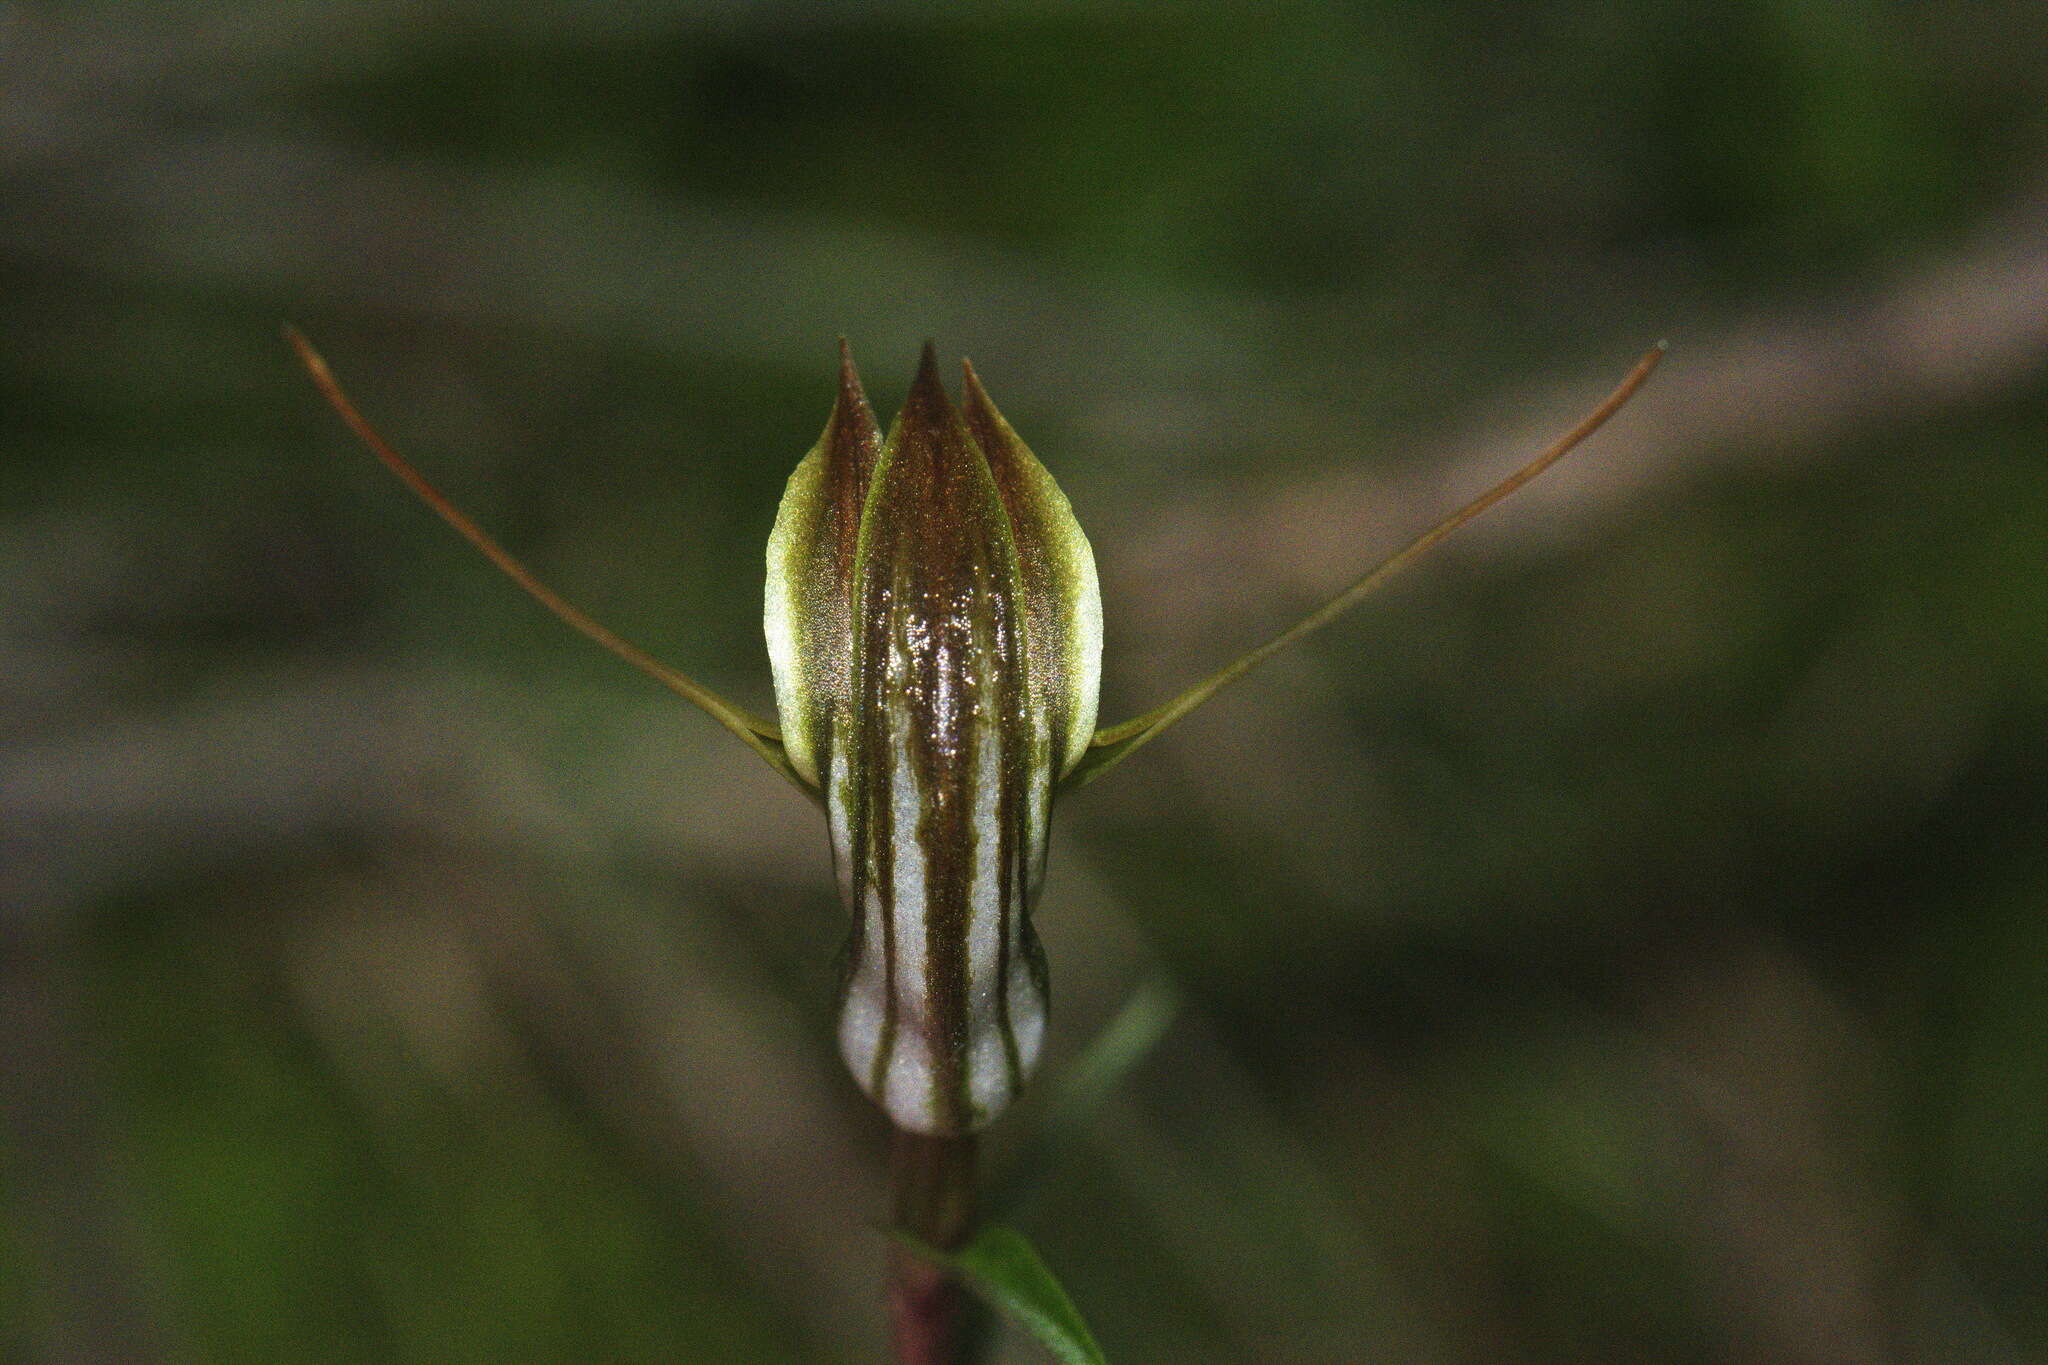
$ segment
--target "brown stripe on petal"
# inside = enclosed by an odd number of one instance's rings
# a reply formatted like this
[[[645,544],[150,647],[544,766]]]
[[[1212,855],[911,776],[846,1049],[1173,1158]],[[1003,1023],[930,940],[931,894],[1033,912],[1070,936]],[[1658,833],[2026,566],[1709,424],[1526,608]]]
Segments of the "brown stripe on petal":
[[[838,390],[822,443],[826,447],[827,485],[832,511],[834,581],[849,598],[852,590],[854,559],[870,478],[881,450],[882,436],[853,361],[849,344],[843,337],[839,342]]]
[[[1036,959],[1026,917],[1029,879],[1017,876],[1031,809],[1048,799],[1050,780],[1045,722],[1033,703],[1010,523],[984,455],[940,382],[929,347],[876,468],[860,533],[854,601],[854,686],[844,822],[855,868],[854,914],[866,917],[869,897],[880,898],[881,935],[865,931],[854,944],[840,1037],[857,1075],[902,1127],[929,1133],[970,1132],[1010,1100],[1034,1057],[1043,1019],[1043,974],[1015,968]],[[1029,1046],[1020,1040],[1019,1016],[1028,1017]]]
[[[994,406],[971,363],[964,362],[963,413],[968,426],[985,455],[1011,527],[1019,571],[1019,596],[1024,605],[1029,649],[1029,680],[1034,704],[1049,721],[1052,761],[1062,773],[1080,758],[1093,734],[1100,675],[1101,615],[1099,587],[1091,548],[1058,484]]]

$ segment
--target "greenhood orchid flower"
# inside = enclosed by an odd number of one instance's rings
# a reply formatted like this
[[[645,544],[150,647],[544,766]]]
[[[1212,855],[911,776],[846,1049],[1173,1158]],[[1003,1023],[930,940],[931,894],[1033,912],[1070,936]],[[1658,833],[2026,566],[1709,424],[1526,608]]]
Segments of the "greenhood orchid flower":
[[[823,792],[841,892],[853,921],[840,1016],[840,1046],[856,1078],[901,1128],[931,1135],[973,1131],[1018,1094],[1039,1055],[1047,1013],[1046,970],[1029,914],[1042,875],[1053,784],[1078,764],[1093,736],[1100,673],[1101,607],[1092,553],[1063,495],[967,370],[964,413],[947,394],[928,346],[904,406],[883,443],[849,358],[842,355],[839,396],[823,436],[792,477],[769,543],[766,630],[790,766]]]
[[[1055,796],[1098,776],[1272,654],[1333,620],[1418,556],[1547,468],[1612,416],[1648,377],[1663,349],[1650,351],[1605,401],[1554,445],[1288,628],[1155,709],[1120,725],[1096,728],[1103,618],[1092,552],[1064,496],[967,367],[960,405],[947,394],[928,344],[905,404],[884,437],[843,342],[837,396],[822,436],[792,474],[768,546],[765,624],[780,725],[750,714],[629,644],[552,592],[438,492],[363,419],[303,336],[287,334],[322,393],[364,443],[444,519],[554,614],[699,706],[825,809],[837,879],[851,922],[839,1020],[839,1046],[857,1081],[903,1131],[942,1138],[974,1132],[999,1114],[1025,1086],[1041,1051],[1049,1005],[1045,960],[1031,925]]]

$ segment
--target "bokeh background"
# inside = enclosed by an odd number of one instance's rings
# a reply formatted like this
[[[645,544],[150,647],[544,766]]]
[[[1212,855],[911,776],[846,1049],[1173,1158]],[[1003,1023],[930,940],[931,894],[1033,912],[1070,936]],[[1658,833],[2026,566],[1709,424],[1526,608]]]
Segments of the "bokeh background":
[[[770,705],[758,617],[763,544],[783,481],[826,417],[835,336],[850,337],[886,417],[926,336],[976,365],[1071,496],[1101,559],[1109,613],[1105,715],[1126,716],[1273,629],[1561,430],[1659,337],[1673,350],[1654,386],[1592,446],[1354,618],[1259,674],[1062,809],[1042,921],[1057,993],[1049,1082],[990,1136],[999,1167],[1043,1124],[1080,1115],[1013,1208],[1120,1362],[2014,1362],[2048,1349],[2048,6],[1775,0],[1708,5],[1217,3],[190,3],[0,7],[0,1358],[27,1361],[861,1361],[878,1359],[883,1127],[841,1071],[829,1034],[840,916],[816,812],[705,720],[550,622],[374,468],[288,362],[278,323],[304,325],[389,434],[546,577],[624,633],[757,708]],[[1059,1104],[1058,1076],[1133,995],[1181,1001],[1158,1044],[1094,1107]]]

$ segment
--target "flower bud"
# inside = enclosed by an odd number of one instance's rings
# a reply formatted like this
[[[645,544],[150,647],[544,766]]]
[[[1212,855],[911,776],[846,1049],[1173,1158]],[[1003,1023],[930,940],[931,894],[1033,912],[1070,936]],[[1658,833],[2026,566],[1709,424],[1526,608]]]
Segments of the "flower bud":
[[[901,1128],[932,1135],[964,1134],[986,1124],[1017,1095],[1039,1055],[1048,1007],[1044,964],[1029,914],[1042,875],[1053,783],[1079,760],[1094,732],[1102,629],[1093,556],[1064,496],[968,371],[964,414],[944,390],[929,345],[904,406],[878,452],[875,425],[850,361],[842,363],[840,394],[823,437],[792,477],[770,540],[766,622],[785,742],[792,767],[819,786],[826,805],[839,884],[851,918],[839,1029],[842,1051],[859,1082]]]

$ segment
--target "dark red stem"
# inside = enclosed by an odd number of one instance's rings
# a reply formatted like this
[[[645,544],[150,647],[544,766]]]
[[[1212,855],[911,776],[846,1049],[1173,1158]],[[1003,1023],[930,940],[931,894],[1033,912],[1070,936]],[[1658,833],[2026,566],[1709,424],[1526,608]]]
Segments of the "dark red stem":
[[[893,1135],[891,1166],[895,1225],[941,1250],[956,1250],[971,1234],[976,1214],[976,1153],[974,1137],[926,1137],[899,1131]],[[958,1277],[899,1246],[890,1250],[888,1298],[893,1346],[900,1365],[969,1365],[979,1335],[974,1305]]]

